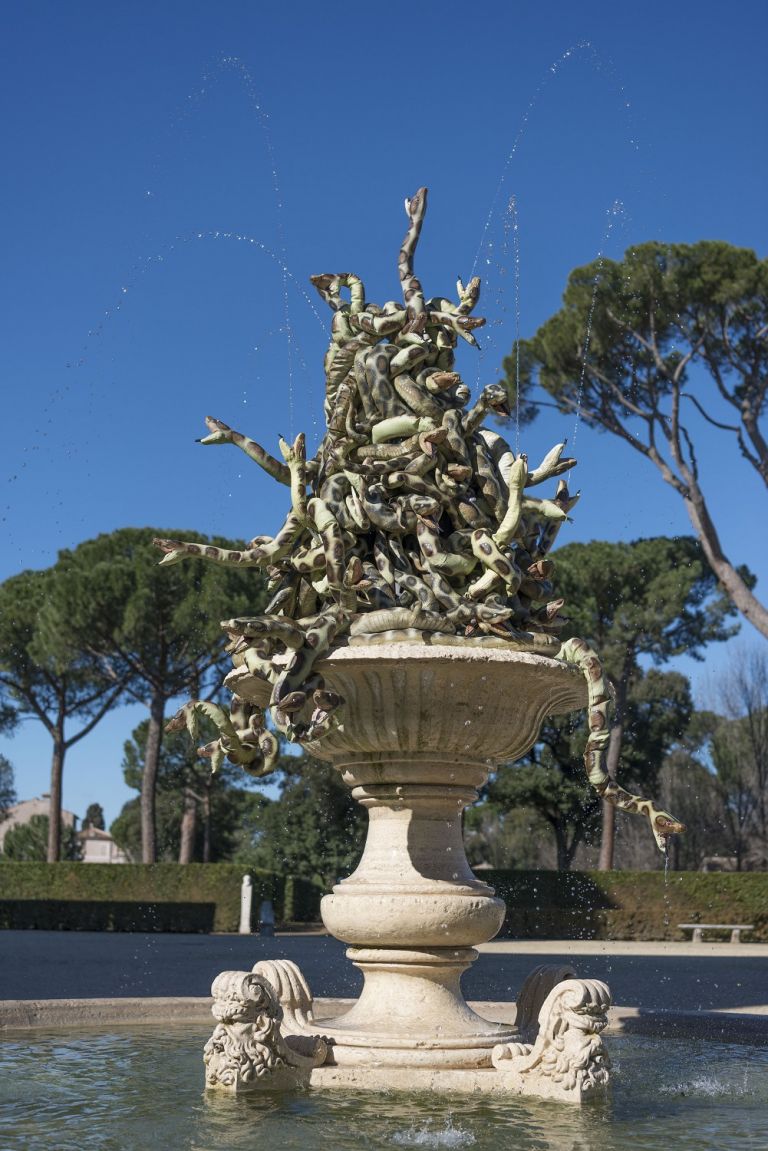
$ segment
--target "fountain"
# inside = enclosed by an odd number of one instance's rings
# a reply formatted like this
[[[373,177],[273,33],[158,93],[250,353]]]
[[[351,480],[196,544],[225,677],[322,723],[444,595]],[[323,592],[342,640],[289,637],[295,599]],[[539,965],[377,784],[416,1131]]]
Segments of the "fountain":
[[[589,707],[586,772],[599,794],[622,809],[646,815],[660,847],[682,827],[672,816],[614,784],[604,769],[610,696],[598,655],[581,639],[560,642],[563,600],[555,596],[549,551],[576,500],[563,477],[575,463],[558,443],[534,469],[482,420],[509,414],[505,390],[490,384],[470,408],[470,392],[453,366],[458,338],[474,346],[480,279],[457,285],[458,301],[425,297],[413,263],[428,198],[424,187],[405,203],[409,224],[397,261],[404,303],[368,304],[362,280],[348,272],[311,277],[333,314],[330,345],[325,359],[327,431],[314,458],[307,458],[304,436],[280,444],[282,460],[219,420],[208,417],[205,444],[234,444],[290,490],[291,508],[275,537],[258,536],[239,552],[175,540],[156,540],[166,565],[193,557],[267,570],[271,598],[263,616],[224,620],[234,667],[226,682],[234,697],[229,713],[206,701],[190,701],[169,724],[196,735],[200,714],[215,722],[219,737],[199,750],[216,768],[224,757],[260,778],[276,764],[278,732],[334,765],[369,815],[368,838],[359,868],[322,900],[322,920],[364,975],[364,991],[351,1009],[332,1020],[315,1021],[311,994],[301,971],[287,959],[257,963],[252,971],[225,971],[213,983],[215,1029],[205,1048],[206,1085],[233,1092],[299,1086],[526,1094],[578,1102],[607,1086],[610,1064],[601,1038],[611,994],[601,981],[577,978],[570,968],[537,968],[519,991],[515,1027],[478,1016],[463,1000],[460,976],[478,956],[474,946],[492,939],[501,928],[505,905],[468,869],[460,820],[494,765],[519,758],[533,745],[545,716]],[[556,478],[554,497],[538,498],[529,490]]]

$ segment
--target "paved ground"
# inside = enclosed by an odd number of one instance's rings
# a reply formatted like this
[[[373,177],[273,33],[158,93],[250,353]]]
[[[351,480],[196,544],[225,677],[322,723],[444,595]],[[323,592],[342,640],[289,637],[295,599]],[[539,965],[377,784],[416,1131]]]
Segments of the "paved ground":
[[[0,998],[4,1000],[208,995],[213,977],[224,969],[248,969],[257,959],[283,957],[299,963],[316,997],[352,997],[360,991],[361,975],[344,959],[345,946],[324,935],[283,935],[270,939],[257,936],[0,931]],[[483,945],[480,957],[463,979],[463,991],[470,1000],[513,1000],[523,979],[537,964],[571,962],[580,976],[605,979],[611,987],[615,1004],[651,1009],[685,1011],[708,1010],[747,1011],[768,1014],[768,946],[676,943],[664,944],[540,942],[499,942]]]

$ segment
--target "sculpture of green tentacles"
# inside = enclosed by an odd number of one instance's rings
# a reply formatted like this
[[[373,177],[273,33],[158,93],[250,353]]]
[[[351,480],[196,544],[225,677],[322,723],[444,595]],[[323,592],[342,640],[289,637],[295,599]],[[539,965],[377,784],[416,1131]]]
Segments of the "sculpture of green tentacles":
[[[584,761],[589,781],[603,799],[624,811],[647,816],[659,848],[664,852],[667,836],[684,832],[684,826],[672,815],[655,807],[652,801],[626,791],[608,776],[604,766],[604,757],[610,737],[609,710],[611,699],[611,692],[598,655],[583,639],[576,638],[565,641],[556,657],[577,665],[584,673],[588,687],[588,725],[589,733],[584,754]]]
[[[155,540],[167,565],[193,557],[265,570],[271,599],[265,616],[223,621],[233,662],[269,683],[272,725],[298,743],[317,739],[343,721],[343,699],[326,688],[316,664],[335,647],[390,642],[468,644],[547,654],[582,668],[589,687],[589,732],[585,760],[589,780],[602,797],[624,810],[647,815],[659,847],[683,825],[650,801],[626,792],[608,777],[603,766],[610,696],[599,659],[583,640],[557,638],[566,621],[552,581],[554,564],[547,556],[577,500],[563,477],[575,464],[559,442],[534,469],[497,433],[481,424],[486,415],[508,416],[507,395],[498,385],[487,386],[469,409],[470,391],[454,367],[454,351],[459,338],[477,347],[474,331],[486,321],[472,315],[480,294],[480,279],[457,283],[457,302],[441,296],[426,299],[413,263],[428,203],[425,187],[406,200],[408,226],[397,260],[403,301],[368,303],[362,279],[349,272],[311,276],[311,281],[332,311],[330,344],[324,360],[326,432],[313,458],[306,458],[304,435],[278,445],[282,460],[218,419],[208,417],[203,445],[233,444],[290,491],[290,507],[276,536],[257,536],[241,551],[174,540]],[[191,701],[171,722],[172,729],[186,725],[194,737],[198,714],[206,715],[217,727],[220,737],[200,750],[217,766],[224,756],[257,776],[272,769],[278,746],[261,710],[236,699],[230,714],[206,701]],[[553,498],[535,497],[529,490],[549,480],[558,480]]]
[[[274,734],[265,728],[261,711],[234,695],[229,715],[219,706],[209,701],[190,701],[166,724],[166,730],[170,732],[181,730],[186,727],[193,741],[198,741],[198,716],[203,715],[212,722],[221,734],[217,739],[197,749],[202,758],[210,758],[213,773],[218,771],[225,757],[251,775],[258,778],[269,773],[274,767],[279,751],[279,743]]]

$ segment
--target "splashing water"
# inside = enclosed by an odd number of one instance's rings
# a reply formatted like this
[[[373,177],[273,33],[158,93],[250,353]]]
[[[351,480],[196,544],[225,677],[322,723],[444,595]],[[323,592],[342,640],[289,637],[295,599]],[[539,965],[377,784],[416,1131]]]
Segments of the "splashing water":
[[[578,1108],[518,1097],[437,1096],[314,1090],[277,1102],[271,1093],[226,1097],[210,1092],[201,1100],[202,1077],[199,1051],[211,1025],[171,1025],[96,1031],[10,1033],[0,1048],[0,1146],[11,1151],[73,1151],[99,1151],[106,1146],[145,1147],[149,1128],[159,1145],[238,1151],[258,1145],[289,1151],[326,1146],[338,1151],[389,1151],[393,1148],[542,1151],[574,1151],[625,1151],[629,1147],[651,1151],[675,1149],[754,1151],[768,1145],[768,1051],[757,1046],[688,1040],[656,1040],[635,1036],[610,1040],[614,1068],[620,1064],[611,1103]],[[45,1107],[29,1107],[30,1085],[45,1099]]]
[[[607,74],[627,120],[628,140],[635,152],[639,152],[640,148],[632,123],[631,104],[627,98],[624,86],[617,80],[615,69],[610,59],[600,54],[590,40],[581,40],[568,48],[548,66],[524,112],[510,150],[507,156],[488,211],[472,267],[473,276],[488,242],[488,236],[511,164],[524,137],[531,117],[553,77],[557,75],[563,66],[579,56],[584,56],[598,74]]]
[[[671,920],[671,900],[669,888],[670,845],[669,838],[664,838],[664,869],[663,905],[664,909],[663,914],[663,923],[665,930],[669,927]]]
[[[90,342],[101,337],[107,324],[125,305],[128,294],[136,286],[136,280],[156,265],[165,263],[177,250],[182,245],[204,240],[231,241],[254,246],[276,264],[281,275],[301,297],[311,311],[315,319],[325,334],[326,326],[313,300],[282,257],[261,240],[248,234],[230,231],[209,229],[177,235],[153,255],[140,257],[129,270],[116,302],[104,310],[100,321],[89,330],[79,358],[66,361],[66,368],[81,367],[86,363]]]
[[[520,452],[520,325],[521,305],[520,282],[520,252],[519,221],[516,196],[512,195],[509,199],[507,217],[511,220],[513,244],[515,333],[514,337],[515,359],[515,454],[519,456]]]
[[[394,1145],[402,1147],[449,1148],[460,1148],[472,1146],[477,1141],[473,1133],[454,1127],[450,1118],[444,1127],[435,1127],[434,1125],[414,1126],[403,1132],[395,1132],[391,1137],[391,1141]]]
[[[597,269],[594,277],[590,304],[586,324],[584,346],[575,410],[574,426],[571,441],[571,448],[575,455],[576,440],[581,416],[581,407],[588,364],[589,349],[598,290],[602,277],[602,271],[605,259],[605,250],[608,246],[613,228],[617,218],[624,215],[624,206],[621,201],[615,200],[606,212],[606,226],[601,245],[596,257]]]
[[[566,64],[579,57],[584,57],[597,74],[606,75],[626,121],[628,143],[636,153],[641,150],[633,124],[633,115],[624,85],[618,80],[612,61],[601,54],[589,40],[581,40],[569,47],[551,63],[543,74],[521,118],[510,149],[507,155],[487,213],[473,261],[471,274],[475,275],[479,264],[483,264],[486,288],[494,265],[494,243],[491,237],[491,229],[498,210],[501,197],[512,163],[525,136],[531,118],[548,86]],[[515,370],[518,398],[519,394],[520,259],[519,254],[519,226],[517,216],[517,197],[513,195],[509,198],[504,217],[505,243],[508,235],[510,215],[514,218],[513,228],[515,281]],[[585,366],[583,364],[573,438],[574,442],[580,419],[580,405],[584,379]],[[520,451],[519,397],[516,401],[516,454]],[[481,350],[478,365],[476,383],[479,387],[483,357]],[[609,211],[609,217],[624,208],[616,201]],[[608,228],[603,244],[604,249],[614,221],[610,218]],[[501,262],[496,261],[500,275],[504,275],[506,270]],[[588,323],[590,334],[594,300],[594,296]],[[507,311],[502,305],[496,312]],[[602,247],[598,259],[603,260]],[[498,294],[503,294],[503,289],[498,287]]]
[[[662,1084],[659,1088],[659,1094],[677,1096],[702,1096],[714,1098],[723,1097],[748,1097],[754,1093],[748,1082],[747,1072],[745,1070],[740,1083],[731,1082],[708,1075],[702,1075],[686,1081],[674,1084]]]
[[[487,269],[484,278],[486,289],[491,285],[493,292],[493,318],[490,322],[489,339],[480,343],[474,382],[475,389],[479,392],[487,358],[491,355],[503,357],[500,346],[505,337],[506,315],[508,311],[506,300],[506,280],[511,247],[513,264],[514,281],[515,331],[518,338],[520,327],[520,262],[519,221],[517,207],[517,196],[513,194],[509,199],[502,218],[502,234],[498,257],[493,256],[494,246],[493,241],[489,239],[486,260]],[[493,368],[494,374],[501,376],[504,370],[501,360]],[[515,449],[519,455],[519,433]],[[491,274],[492,270],[498,274],[495,282]]]
[[[241,58],[233,55],[222,55],[215,63],[212,70],[203,73],[202,80],[203,86],[198,93],[198,99],[207,95],[210,86],[228,72],[234,75],[240,82],[256,115],[263,135],[276,209],[276,225],[278,260],[281,269],[283,314],[286,343],[289,429],[291,439],[293,435],[294,401],[294,380],[295,334],[291,320],[288,290],[288,277],[282,191],[270,125],[270,116],[263,104],[254,76]]]

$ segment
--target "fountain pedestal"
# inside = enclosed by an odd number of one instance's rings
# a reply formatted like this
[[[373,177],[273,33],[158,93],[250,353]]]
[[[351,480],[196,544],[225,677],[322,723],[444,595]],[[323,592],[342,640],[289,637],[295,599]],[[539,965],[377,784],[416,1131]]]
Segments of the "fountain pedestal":
[[[369,810],[369,829],[364,853],[358,869],[322,900],[321,915],[330,934],[352,945],[347,955],[364,975],[365,986],[356,1007],[330,1025],[334,1039],[332,1056],[337,1064],[389,1060],[408,1067],[436,1063],[441,1066],[474,1067],[489,1061],[491,1047],[512,1033],[477,1016],[463,1001],[459,978],[478,955],[472,945],[494,938],[504,922],[504,902],[494,898],[492,889],[475,878],[467,864],[462,841],[461,818],[464,807],[473,802],[489,771],[486,763],[429,753],[405,756],[380,752],[378,758],[357,756],[334,761],[355,798]]]
[[[321,914],[329,933],[350,945],[347,955],[365,976],[362,995],[347,1013],[322,1023],[323,1047],[309,1076],[312,1084],[381,1088],[509,1091],[572,1097],[538,1071],[534,1044],[522,1043],[514,1028],[482,1018],[467,1006],[460,988],[461,975],[477,957],[474,945],[492,939],[503,925],[505,906],[469,869],[462,842],[462,811],[473,802],[494,764],[520,758],[532,745],[546,716],[584,707],[586,691],[582,675],[554,659],[493,646],[395,643],[340,648],[316,666],[328,687],[344,697],[343,725],[306,747],[317,757],[331,761],[370,816],[365,849],[357,870],[322,899]],[[285,960],[257,963],[253,973],[274,990],[283,1010],[282,1032],[296,1051],[321,1029],[312,1017],[311,996],[299,970]],[[594,994],[595,983],[572,1014],[591,1036],[603,1026],[608,992]],[[232,692],[261,706],[268,704],[268,684],[240,668],[226,679]]]

